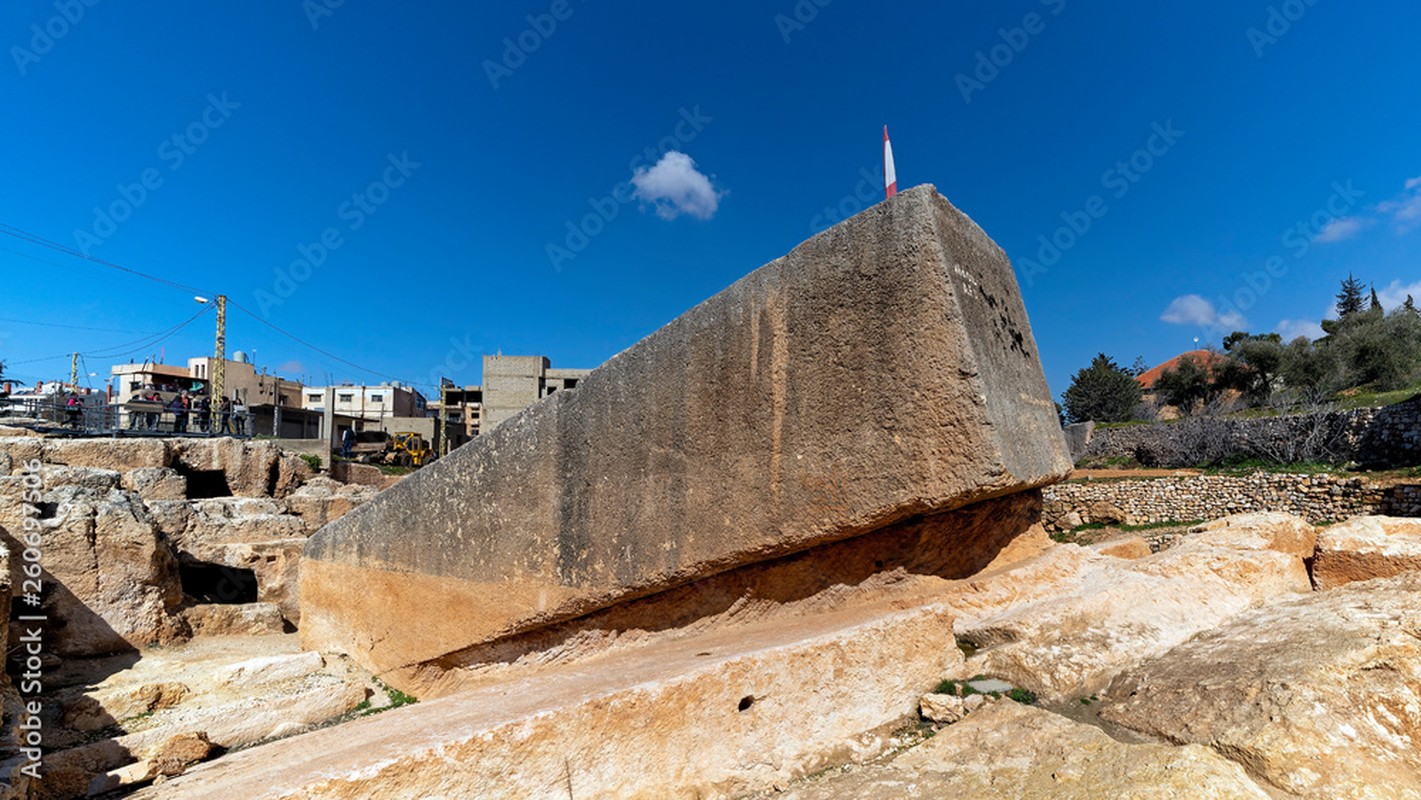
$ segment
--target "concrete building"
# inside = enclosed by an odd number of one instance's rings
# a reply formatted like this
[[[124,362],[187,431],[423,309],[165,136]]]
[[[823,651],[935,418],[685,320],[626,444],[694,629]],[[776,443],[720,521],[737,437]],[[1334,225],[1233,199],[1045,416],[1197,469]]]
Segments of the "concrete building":
[[[302,385],[299,381],[290,380],[267,374],[264,368],[260,373],[241,351],[237,351],[232,359],[224,359],[223,391],[226,396],[249,406],[280,406],[292,408],[300,408]],[[210,381],[214,359],[209,356],[188,359],[188,371],[191,377],[206,383]]]
[[[552,369],[548,358],[541,356],[519,356],[485,355],[483,359],[482,416],[479,429],[485,432],[517,414],[534,402],[557,391],[574,389],[579,381],[591,371],[587,369]]]
[[[348,384],[326,387],[305,386],[301,391],[301,407],[308,410],[325,412],[329,410],[335,414],[349,417],[369,423],[371,429],[379,429],[381,419],[393,417],[426,417],[428,412],[428,401],[417,389],[397,383],[380,385],[360,385]],[[330,399],[330,408],[326,409],[328,395]]]

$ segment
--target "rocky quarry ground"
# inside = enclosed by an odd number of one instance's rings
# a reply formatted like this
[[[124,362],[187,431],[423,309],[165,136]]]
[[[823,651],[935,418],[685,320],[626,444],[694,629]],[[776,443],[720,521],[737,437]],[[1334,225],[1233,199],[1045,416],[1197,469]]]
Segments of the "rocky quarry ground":
[[[315,530],[373,496],[377,490],[315,475],[303,461],[261,442],[0,438],[0,524],[9,554],[10,593],[24,598],[23,522],[27,474],[38,474],[44,539],[43,778],[23,776],[19,646],[31,607],[16,605],[6,706],[11,797],[281,797],[648,797],[927,798],[1421,798],[1421,520],[1365,516],[1322,528],[1281,513],[1236,514],[1153,542],[1127,534],[1085,544],[1052,542],[1039,524],[1039,494],[1001,499],[765,564],[463,655],[438,672],[385,675],[428,692],[430,700],[368,718],[366,713],[409,700],[340,655],[300,650],[300,547]],[[637,783],[637,768],[696,750],[719,752],[725,770]],[[482,783],[452,765],[477,762]]]
[[[295,632],[299,623],[298,572],[302,547],[312,532],[373,496],[377,490],[316,475],[306,462],[271,443],[223,439],[73,439],[30,436],[22,429],[4,429],[0,441],[0,542],[4,547],[8,578],[0,594],[14,598],[9,633],[4,773],[12,796],[46,798],[97,796],[170,775],[218,754],[327,723],[365,705],[389,704],[383,688],[343,659],[301,652]],[[31,760],[20,751],[28,731],[15,726],[34,718],[43,737],[43,778],[34,781],[20,770]],[[43,629],[37,655],[42,692],[25,686],[27,630]],[[39,576],[27,575],[26,517],[40,529]],[[38,714],[27,714],[21,704],[39,699]]]
[[[10,592],[23,601],[23,518],[27,475],[38,474],[44,530],[43,778],[29,780],[15,738],[7,754],[12,796],[47,798],[98,796],[382,796],[367,783],[336,781],[318,791],[303,776],[338,741],[362,750],[408,744],[423,734],[444,758],[488,759],[504,771],[481,786],[422,776],[428,796],[662,796],[625,782],[642,747],[725,747],[726,773],[708,784],[698,778],[670,796],[1086,798],[1421,798],[1421,521],[1367,516],[1320,529],[1285,513],[1226,517],[1153,542],[1128,534],[1084,544],[1052,542],[1038,523],[1040,498],[1010,498],[763,565],[677,595],[646,599],[465,658],[436,675],[404,675],[438,699],[364,719],[369,711],[409,700],[342,656],[300,650],[300,548],[312,532],[376,494],[375,488],[332,481],[268,443],[230,441],[90,441],[0,436],[0,524],[9,554]],[[628,681],[645,705],[661,706],[654,736],[620,755],[604,749],[602,770],[563,764],[566,779],[537,792],[509,779],[553,753],[616,747],[631,734],[606,715],[624,715]],[[6,729],[22,720],[17,652],[26,623],[12,620]],[[841,720],[804,720],[795,694],[832,695]],[[716,734],[715,710],[752,683],[760,688],[740,698],[731,729]],[[967,562],[933,543],[948,534],[988,555]],[[758,731],[768,763],[743,750],[747,722]],[[463,753],[450,747],[460,726],[483,731]],[[551,710],[566,717],[548,730],[526,728]],[[855,706],[877,706],[872,717],[854,715]],[[406,767],[432,768],[416,756]]]

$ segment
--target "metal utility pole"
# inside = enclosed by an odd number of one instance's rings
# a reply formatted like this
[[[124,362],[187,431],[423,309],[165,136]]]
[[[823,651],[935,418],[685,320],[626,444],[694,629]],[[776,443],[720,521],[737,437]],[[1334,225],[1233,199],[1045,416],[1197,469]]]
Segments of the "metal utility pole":
[[[222,294],[217,294],[216,299],[217,316],[214,361],[211,376],[211,383],[209,393],[209,402],[213,404],[214,408],[219,404],[224,396],[225,338],[225,329],[227,297]]]
[[[79,353],[76,352],[72,354],[71,361],[71,378],[69,383],[71,391],[78,393],[77,392],[78,363]]]
[[[446,456],[448,452],[447,433],[447,390],[448,382],[446,378],[440,377],[439,441],[439,451],[441,457]]]

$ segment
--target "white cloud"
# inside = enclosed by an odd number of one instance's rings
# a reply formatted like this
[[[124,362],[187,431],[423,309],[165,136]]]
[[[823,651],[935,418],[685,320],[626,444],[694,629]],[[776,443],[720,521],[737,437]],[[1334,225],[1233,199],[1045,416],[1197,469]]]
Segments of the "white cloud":
[[[1421,187],[1421,176],[1420,176],[1409,179],[1405,184],[1405,189],[1410,190]]]
[[[1403,233],[1421,223],[1421,191],[1413,190],[1409,196],[1404,194],[1396,199],[1383,202],[1378,205],[1378,211],[1389,216],[1392,222],[1396,225],[1398,233]]]
[[[1290,342],[1300,336],[1313,340],[1324,336],[1325,332],[1318,322],[1310,320],[1299,320],[1283,319],[1276,325],[1276,332],[1280,334],[1284,342]]]
[[[1359,217],[1345,217],[1334,219],[1325,225],[1315,238],[1318,243],[1328,243],[1341,241],[1351,238],[1370,224],[1370,221]]]
[[[1186,294],[1174,299],[1159,318],[1166,323],[1185,325],[1197,325],[1202,327],[1235,330],[1245,329],[1248,321],[1239,313],[1230,311],[1220,314],[1210,301],[1197,294]]]
[[[1403,305],[1408,295],[1417,298],[1421,298],[1421,279],[1410,284],[1402,284],[1400,280],[1394,280],[1389,286],[1377,290],[1378,298],[1385,310],[1389,312]]]
[[[682,214],[706,221],[716,213],[723,192],[716,191],[709,177],[697,170],[694,160],[686,154],[676,151],[669,151],[651,168],[641,167],[636,170],[631,180],[635,188],[633,196],[644,203],[653,205],[659,218],[671,220]]]

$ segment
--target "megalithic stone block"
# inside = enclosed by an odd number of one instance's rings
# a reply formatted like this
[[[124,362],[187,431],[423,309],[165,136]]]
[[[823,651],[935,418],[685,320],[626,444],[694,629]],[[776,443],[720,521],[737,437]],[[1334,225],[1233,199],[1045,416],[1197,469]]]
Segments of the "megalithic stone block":
[[[345,652],[377,673],[409,666],[741,566],[862,534],[914,516],[949,509],[1059,481],[1072,466],[1008,257],[973,222],[927,185],[911,189],[815,236],[698,305],[593,371],[573,391],[554,394],[322,529],[306,545],[301,573],[302,638],[306,648]]]

